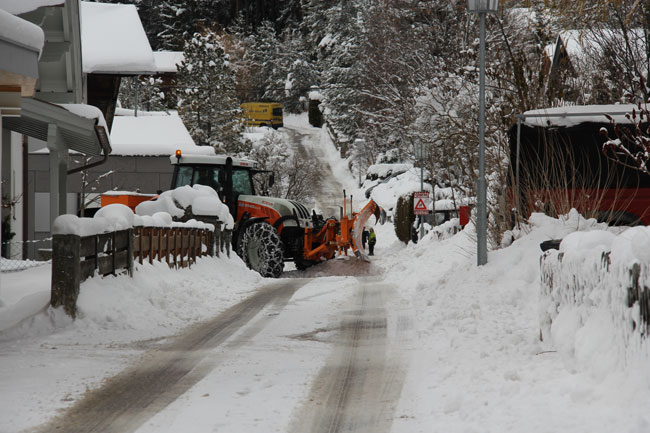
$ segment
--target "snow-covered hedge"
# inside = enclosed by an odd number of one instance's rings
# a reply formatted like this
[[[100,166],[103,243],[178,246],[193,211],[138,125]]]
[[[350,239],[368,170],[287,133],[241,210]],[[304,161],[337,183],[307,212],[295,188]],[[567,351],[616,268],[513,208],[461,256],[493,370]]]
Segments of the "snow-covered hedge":
[[[543,339],[548,341],[560,352],[574,357],[578,363],[588,367],[592,372],[601,377],[618,366],[630,362],[631,354],[648,350],[647,336],[650,317],[648,316],[650,277],[650,227],[633,227],[618,235],[602,230],[572,233],[564,238],[558,250],[547,251],[541,258],[540,324]]]

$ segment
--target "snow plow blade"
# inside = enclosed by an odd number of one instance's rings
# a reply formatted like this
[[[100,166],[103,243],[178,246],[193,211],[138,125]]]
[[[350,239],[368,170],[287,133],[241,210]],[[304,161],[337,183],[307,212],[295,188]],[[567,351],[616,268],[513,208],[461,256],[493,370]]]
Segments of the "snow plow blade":
[[[365,251],[362,246],[362,230],[367,224],[371,216],[376,216],[375,224],[381,221],[383,225],[385,212],[372,200],[370,200],[359,213],[355,215],[352,230],[352,248],[356,257],[365,261],[370,261],[368,254]]]

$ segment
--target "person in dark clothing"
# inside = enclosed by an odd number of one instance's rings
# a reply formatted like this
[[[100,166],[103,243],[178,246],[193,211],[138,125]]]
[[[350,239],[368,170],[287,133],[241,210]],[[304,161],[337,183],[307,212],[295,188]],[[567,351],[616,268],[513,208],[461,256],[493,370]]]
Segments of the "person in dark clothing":
[[[364,228],[363,226],[361,240],[363,249],[365,250],[368,239],[369,233],[365,226]]]
[[[374,247],[376,243],[376,235],[373,228],[370,228],[369,233],[368,239],[369,253],[370,256],[374,255]]]

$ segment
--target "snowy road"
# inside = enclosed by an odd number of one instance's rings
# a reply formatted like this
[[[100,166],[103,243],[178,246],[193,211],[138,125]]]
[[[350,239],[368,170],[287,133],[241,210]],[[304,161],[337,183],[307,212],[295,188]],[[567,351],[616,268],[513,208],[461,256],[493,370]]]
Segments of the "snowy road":
[[[313,165],[313,169],[319,173],[318,183],[314,185],[315,195],[313,206],[321,212],[325,218],[332,217],[338,218],[340,214],[339,208],[343,205],[343,189],[347,190],[348,196],[354,186],[343,182],[350,176],[338,176],[338,167],[333,167],[331,159],[332,149],[327,149],[326,146],[333,146],[329,140],[322,140],[323,130],[293,123],[289,120],[281,131],[286,134],[295,151],[304,159],[309,161]]]
[[[381,282],[379,278],[368,278],[359,283],[359,289],[351,305],[355,308],[341,312],[339,325],[334,340],[335,349],[313,384],[310,396],[297,416],[291,432],[300,433],[369,432],[382,433],[391,431],[393,415],[403,385],[405,366],[399,356],[399,347],[411,325],[408,316],[401,316],[389,326],[386,302],[394,293],[394,288]],[[318,330],[304,336],[316,339],[327,330]],[[396,338],[389,338],[389,330]]]
[[[254,295],[227,310],[213,320],[195,327],[184,333],[168,345],[148,352],[137,364],[111,379],[101,388],[89,394],[61,416],[39,430],[45,433],[57,430],[69,433],[104,432],[126,433],[134,431],[144,422],[188,390],[213,369],[220,359],[210,356],[211,350],[222,344],[245,326],[247,331],[230,342],[231,349],[244,345],[281,311],[295,291],[307,282],[301,279],[289,279],[263,287]],[[250,323],[263,309],[275,313],[265,315]]]
[[[380,277],[354,277],[306,278],[286,278],[264,286],[254,294],[211,320],[192,327],[167,344],[148,351],[134,365],[107,381],[36,432],[64,431],[68,433],[109,433],[186,431],[194,411],[201,410],[201,422],[212,427],[219,425],[227,431],[265,431],[272,422],[263,406],[270,404],[277,426],[271,431],[294,432],[390,432],[406,371],[400,348],[411,328],[409,316],[389,309],[389,303],[396,299],[395,287],[382,283]],[[204,409],[197,409],[197,400],[211,401],[215,404],[207,417]],[[196,426],[192,431],[208,431]]]

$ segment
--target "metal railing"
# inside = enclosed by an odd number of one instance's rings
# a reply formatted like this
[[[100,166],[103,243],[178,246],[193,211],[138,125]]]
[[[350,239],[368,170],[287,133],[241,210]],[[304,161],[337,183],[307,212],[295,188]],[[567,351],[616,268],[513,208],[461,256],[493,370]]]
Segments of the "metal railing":
[[[52,238],[50,237],[45,239],[20,241],[12,241],[2,242],[2,257],[0,257],[0,272],[14,272],[44,265],[50,263],[51,252],[50,245]],[[39,260],[23,259],[24,252],[29,245],[35,246],[40,255]],[[40,245],[44,248],[39,248]]]

